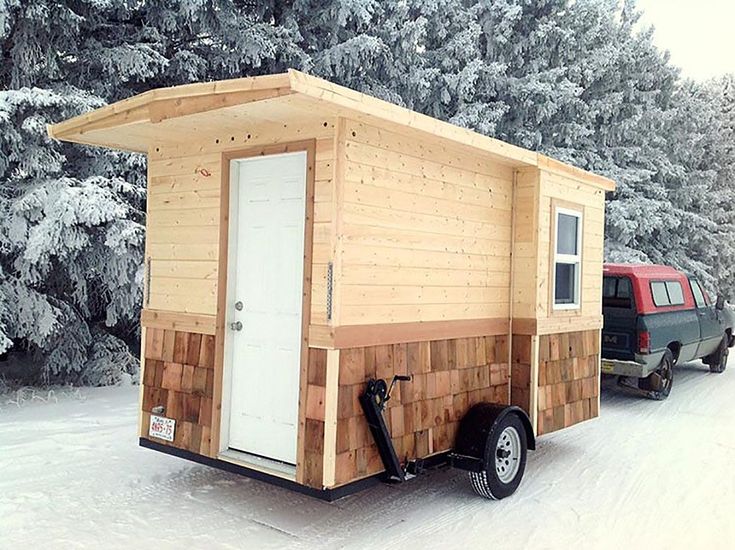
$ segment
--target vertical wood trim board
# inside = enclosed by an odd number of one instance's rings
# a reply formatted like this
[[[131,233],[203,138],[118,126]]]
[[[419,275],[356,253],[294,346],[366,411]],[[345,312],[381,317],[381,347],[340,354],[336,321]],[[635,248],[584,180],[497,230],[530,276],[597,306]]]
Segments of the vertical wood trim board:
[[[327,350],[322,349],[310,348],[308,356],[308,366],[306,380],[306,405],[303,413],[304,427],[300,442],[300,450],[302,457],[297,465],[297,482],[310,487],[319,489],[323,488],[325,447],[325,429],[327,372]]]
[[[311,313],[312,278],[313,236],[314,211],[315,161],[316,143],[314,139],[300,144],[287,145],[284,152],[300,150],[305,150],[307,154],[306,190],[304,236],[303,280],[301,342],[300,380],[299,385],[299,421],[297,441],[297,464],[296,481],[304,484],[305,476],[305,448],[307,413],[307,399],[309,360],[308,336]]]
[[[508,376],[512,381],[513,357],[513,329],[515,290],[515,273],[516,253],[515,249],[517,213],[518,207],[516,199],[518,182],[518,170],[514,168],[512,177],[511,206],[512,210],[511,217],[511,231],[510,235],[511,241],[511,253],[509,285],[508,316],[509,321],[508,332]],[[508,384],[508,403],[512,403],[513,395],[512,384]]]
[[[224,358],[227,288],[229,239],[230,179],[230,159],[225,153],[220,156],[220,193],[218,239],[218,270],[216,315],[215,330],[216,338],[214,383],[213,396],[213,416],[212,420],[210,445],[208,456],[217,457],[220,451],[220,440],[223,393],[224,367]]]
[[[521,407],[528,415],[530,419],[533,417],[531,392],[532,368],[532,337],[524,334],[513,334],[511,354],[511,361],[510,390],[511,393],[510,404]]]
[[[148,433],[148,426],[144,425],[143,418],[143,405],[145,388],[143,382],[145,378],[146,358],[146,342],[147,328],[141,325],[140,359],[139,384],[138,413],[139,435],[141,437],[147,437]]]
[[[597,355],[596,359],[597,381],[597,406],[598,414],[600,409],[601,391],[601,359],[602,337],[602,328],[597,331],[598,344],[600,352]]]
[[[340,354],[340,350],[326,350],[326,387],[324,407],[325,411],[325,415],[323,471],[323,485],[327,487],[335,486],[336,466],[337,411],[338,409],[338,389]]]
[[[529,404],[530,420],[535,434],[538,434],[538,397],[539,389],[538,385],[539,381],[539,341],[540,337],[536,335],[531,335],[530,371],[531,375],[529,388],[530,392],[529,398],[530,402]]]

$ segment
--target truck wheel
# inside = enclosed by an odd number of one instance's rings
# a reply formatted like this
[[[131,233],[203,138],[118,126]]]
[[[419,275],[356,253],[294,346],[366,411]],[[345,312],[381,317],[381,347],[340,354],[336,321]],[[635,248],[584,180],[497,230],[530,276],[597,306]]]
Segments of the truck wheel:
[[[726,370],[729,353],[728,343],[730,342],[726,334],[718,347],[718,348],[711,356],[707,358],[711,373],[721,373]]]
[[[647,377],[639,380],[639,388],[647,393],[648,397],[655,400],[664,400],[669,396],[673,383],[673,371],[674,361],[672,352],[667,349],[657,369]]]
[[[515,414],[509,414],[501,419],[489,435],[485,447],[485,469],[479,472],[469,472],[471,483],[476,493],[484,497],[496,500],[502,499],[514,493],[518,487],[524,474],[527,456],[527,437],[525,428],[520,418]]]

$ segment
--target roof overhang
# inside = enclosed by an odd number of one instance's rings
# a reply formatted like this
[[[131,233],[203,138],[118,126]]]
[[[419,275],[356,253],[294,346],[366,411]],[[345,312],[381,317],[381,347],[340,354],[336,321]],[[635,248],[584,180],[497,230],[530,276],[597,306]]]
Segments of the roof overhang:
[[[450,140],[460,146],[480,150],[500,162],[517,167],[535,167],[565,174],[608,191],[616,187],[612,180],[574,168],[539,154],[413,111],[294,70],[286,73],[193,84],[152,90],[48,127],[49,136],[59,140],[145,153],[157,145],[187,145],[200,136],[238,134],[260,124],[311,122],[328,117],[343,116],[388,127],[403,126],[417,132]]]

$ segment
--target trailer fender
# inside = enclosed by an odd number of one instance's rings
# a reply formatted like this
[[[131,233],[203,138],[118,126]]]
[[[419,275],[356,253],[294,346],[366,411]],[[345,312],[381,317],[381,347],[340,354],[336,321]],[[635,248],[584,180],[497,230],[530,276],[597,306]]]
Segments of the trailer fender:
[[[453,451],[457,455],[476,458],[484,464],[486,450],[485,446],[489,436],[502,419],[508,415],[516,415],[521,421],[526,433],[528,449],[535,450],[536,446],[534,432],[530,421],[526,413],[520,407],[494,404],[490,403],[478,403],[469,409],[460,422]]]

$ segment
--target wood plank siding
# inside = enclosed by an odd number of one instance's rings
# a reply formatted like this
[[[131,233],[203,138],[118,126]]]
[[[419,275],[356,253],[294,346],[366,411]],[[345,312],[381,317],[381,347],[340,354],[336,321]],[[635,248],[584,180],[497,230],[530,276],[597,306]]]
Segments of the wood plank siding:
[[[437,140],[428,140],[347,119],[341,129],[344,146],[344,161],[339,174],[344,180],[339,229],[341,252],[336,275],[340,285],[337,317],[340,325],[358,325],[496,318],[508,317],[511,214],[512,168]]]

